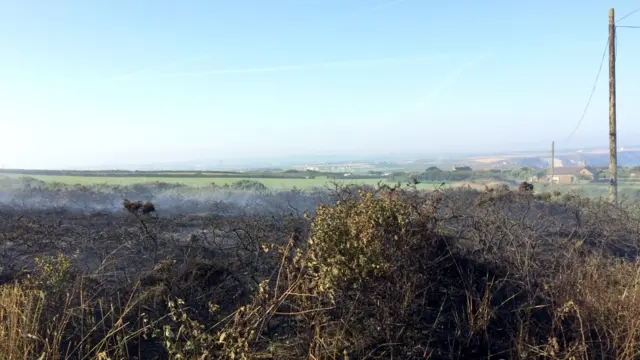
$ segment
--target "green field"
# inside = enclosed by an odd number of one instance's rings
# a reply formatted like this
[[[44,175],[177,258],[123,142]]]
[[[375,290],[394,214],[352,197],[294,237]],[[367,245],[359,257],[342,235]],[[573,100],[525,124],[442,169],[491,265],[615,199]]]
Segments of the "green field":
[[[99,184],[120,185],[130,185],[140,183],[152,183],[156,182],[175,183],[183,184],[188,186],[201,187],[208,186],[214,183],[220,186],[237,182],[243,180],[257,181],[272,189],[286,189],[296,187],[301,189],[315,187],[322,187],[333,182],[355,184],[365,184],[376,185],[381,181],[392,186],[393,182],[386,181],[379,179],[330,179],[323,177],[311,179],[262,178],[209,178],[185,177],[181,178],[169,177],[96,177],[70,176],[46,175],[29,175],[28,177],[47,182],[57,182],[72,185],[76,184],[85,185]],[[417,186],[421,188],[429,189],[440,184],[432,183],[422,183]],[[5,174],[6,176],[15,177],[22,177],[25,175],[17,174]]]
[[[607,183],[585,184],[559,185],[555,184],[552,188],[549,184],[534,183],[534,186],[537,192],[548,192],[556,190],[562,193],[575,192],[588,196],[609,196],[609,186]],[[634,181],[628,181],[620,180],[618,187],[618,195],[621,197],[625,196],[631,199],[640,199],[640,182]]]
[[[116,185],[128,185],[161,182],[185,185],[195,187],[205,187],[214,183],[219,186],[229,185],[239,181],[246,180],[259,182],[271,189],[286,189],[297,188],[304,189],[327,186],[332,182],[347,184],[361,184],[376,185],[380,182],[389,185],[393,185],[397,183],[380,179],[332,179],[324,177],[318,177],[310,179],[238,177],[170,177],[118,176],[83,176],[61,175],[27,175],[27,177],[50,183],[56,182],[71,185],[95,185],[99,184]],[[533,183],[537,192],[548,192],[554,190],[558,190],[563,193],[577,191],[588,196],[608,196],[608,184],[556,185],[552,188],[549,184]],[[640,195],[640,181],[621,181],[619,185],[619,195],[637,199]],[[454,186],[467,185],[478,190],[483,190],[486,183],[496,183],[488,180],[487,181],[455,182],[448,182],[446,186]],[[439,186],[439,183],[422,183],[417,186],[421,189],[432,190]],[[17,178],[26,176],[22,174],[2,174],[0,177],[5,176]]]

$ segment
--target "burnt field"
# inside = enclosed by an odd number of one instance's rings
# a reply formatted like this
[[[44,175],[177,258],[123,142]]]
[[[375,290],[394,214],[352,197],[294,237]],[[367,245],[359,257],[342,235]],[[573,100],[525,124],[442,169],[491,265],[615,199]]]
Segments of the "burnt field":
[[[157,261],[185,251],[191,251],[205,257],[219,251],[228,251],[240,243],[243,238],[259,232],[269,236],[286,236],[286,224],[302,217],[305,212],[312,214],[318,204],[333,201],[327,190],[269,192],[264,189],[194,188],[174,184],[154,183],[122,187],[98,186],[49,186],[45,183],[31,180],[12,181],[0,193],[0,236],[2,249],[0,255],[1,279],[21,271],[25,265],[33,265],[33,257],[61,253],[70,258],[84,272],[109,269],[110,275],[118,277],[127,272],[153,268]],[[127,211],[125,202],[152,202],[153,212]],[[114,262],[113,266],[107,266],[110,261]]]
[[[0,352],[9,358],[36,359],[391,359],[535,358],[558,359],[634,359],[640,355],[640,268],[635,257],[640,243],[640,211],[629,204],[617,208],[596,198],[500,189],[475,190],[460,188],[421,192],[408,186],[375,188],[338,185],[323,189],[278,191],[251,188],[249,182],[238,188],[192,188],[160,183],[128,186],[53,186],[35,181],[10,181],[0,189],[0,318]],[[146,202],[153,204],[152,211],[142,211]]]

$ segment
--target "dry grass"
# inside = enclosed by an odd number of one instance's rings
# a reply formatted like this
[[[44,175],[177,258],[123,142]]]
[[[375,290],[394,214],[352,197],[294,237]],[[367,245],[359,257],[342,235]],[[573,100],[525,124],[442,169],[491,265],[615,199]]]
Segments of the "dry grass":
[[[566,352],[562,357],[567,358],[571,357],[584,359],[593,358],[637,359],[640,355],[640,261],[632,262],[591,256],[576,261],[567,268],[565,273],[559,275],[553,287],[555,304],[561,305],[556,311],[558,336],[552,340],[562,345]],[[562,325],[562,321],[572,321],[575,325],[572,329]]]
[[[2,319],[0,326],[0,353],[4,359],[30,359],[37,356],[40,345],[40,339],[38,338],[44,295],[42,291],[26,290],[18,284],[11,284],[0,287],[0,319]]]

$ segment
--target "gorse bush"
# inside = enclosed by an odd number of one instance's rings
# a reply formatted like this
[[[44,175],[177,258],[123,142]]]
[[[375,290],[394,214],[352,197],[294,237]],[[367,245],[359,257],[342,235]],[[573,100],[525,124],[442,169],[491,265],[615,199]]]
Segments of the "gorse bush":
[[[589,200],[573,194],[536,194],[525,182],[518,191],[489,187],[483,192],[461,189],[420,192],[410,187],[336,187],[331,200],[317,207],[314,214],[299,218],[289,208],[278,216],[249,213],[226,218],[215,213],[203,220],[203,230],[182,241],[167,235],[187,220],[142,216],[143,202],[124,202],[125,216],[118,228],[111,219],[97,238],[104,242],[115,229],[121,232],[121,240],[106,248],[96,270],[81,270],[78,262],[63,254],[36,257],[33,270],[0,287],[0,314],[5,320],[0,327],[0,358],[47,359],[440,359],[488,358],[567,359],[634,359],[640,356],[640,267],[636,259],[640,244],[639,213],[634,207],[615,208],[600,200]],[[35,224],[21,217],[17,222],[31,226],[19,233],[13,224],[3,223],[13,242],[31,234],[57,234],[55,228]],[[136,261],[122,262],[116,257],[134,252]],[[134,272],[128,269],[140,263],[148,264]]]
[[[308,356],[319,358],[341,357],[345,354],[358,358],[366,354],[386,353],[397,346],[377,348],[381,343],[397,344],[399,339],[409,339],[416,334],[406,326],[421,320],[415,297],[421,296],[433,281],[426,265],[438,244],[429,218],[434,212],[427,204],[413,208],[401,191],[388,191],[372,193],[361,192],[359,197],[338,202],[334,207],[320,206],[312,223],[309,240],[305,248],[291,251],[291,244],[280,249],[283,263],[275,282],[270,285],[264,284],[259,295],[251,306],[252,312],[243,312],[265,325],[253,328],[254,320],[231,324],[235,332],[253,333],[253,347],[246,347],[242,356],[249,358],[268,351],[273,356],[292,359]],[[261,346],[258,339],[280,333],[285,339],[272,338]],[[413,351],[422,350],[419,343],[407,341]],[[258,332],[261,328],[269,329],[265,335]]]
[[[314,275],[318,290],[330,293],[341,285],[356,286],[361,281],[370,277],[383,277],[389,273],[394,265],[394,255],[411,247],[416,235],[411,233],[412,220],[420,219],[411,212],[406,203],[394,197],[386,196],[375,198],[373,193],[361,193],[362,199],[340,202],[334,207],[320,206],[311,227],[306,263],[309,273]]]
[[[69,284],[73,283],[78,273],[69,260],[63,253],[58,253],[56,257],[47,255],[34,258],[35,266],[35,271],[27,277],[25,282],[28,287],[34,288],[42,291],[48,294],[54,294],[58,295],[67,293]]]

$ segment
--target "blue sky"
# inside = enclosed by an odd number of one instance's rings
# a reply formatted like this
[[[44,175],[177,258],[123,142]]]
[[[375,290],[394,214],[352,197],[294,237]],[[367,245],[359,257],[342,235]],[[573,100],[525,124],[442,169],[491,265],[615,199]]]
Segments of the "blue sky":
[[[564,1],[297,0],[159,1],[144,0],[76,1],[0,1],[0,163],[7,167],[64,167],[108,163],[130,163],[327,153],[359,154],[460,152],[544,148],[554,139],[560,147],[607,144],[607,66],[606,62],[588,114],[572,139],[564,141],[578,122],[593,85],[607,37],[607,9],[614,6],[618,18],[640,6],[637,1],[568,0]],[[618,124],[620,145],[640,143],[638,88],[640,55],[640,29],[618,29]],[[624,20],[620,25],[640,25],[640,12]]]

